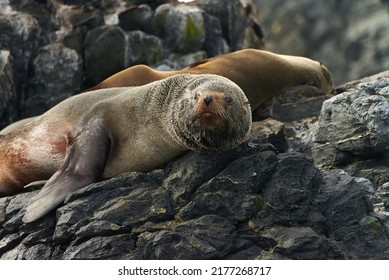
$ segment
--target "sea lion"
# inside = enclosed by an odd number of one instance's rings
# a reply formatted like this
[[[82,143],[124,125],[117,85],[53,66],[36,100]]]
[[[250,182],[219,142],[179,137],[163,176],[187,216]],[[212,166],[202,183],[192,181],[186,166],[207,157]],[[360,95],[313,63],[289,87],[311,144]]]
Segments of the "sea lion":
[[[249,101],[253,111],[261,105],[267,100],[279,94],[287,88],[304,85],[310,85],[318,88],[327,94],[333,92],[333,84],[331,74],[323,64],[305,57],[275,54],[271,52],[254,49],[246,49],[221,55],[194,63],[180,70],[170,71],[161,71],[155,70],[145,65],[138,65],[130,67],[113,75],[95,86],[84,91],[85,92],[103,88],[118,87],[138,86],[179,74],[216,74],[226,77],[236,83],[245,93]],[[5,132],[11,131],[7,126]],[[6,134],[3,129],[0,134]]]
[[[168,71],[157,71],[145,65],[136,65],[117,73],[91,88],[86,91],[104,88],[115,87],[137,86],[142,85],[174,75],[181,74],[215,74],[226,77],[237,84],[245,92],[253,111],[267,100],[277,95],[287,88],[303,85],[308,85],[316,87],[320,89],[327,94],[333,92],[333,84],[331,74],[323,64],[305,57],[277,54],[267,51],[252,49],[245,49],[221,55],[198,62],[180,70]]]
[[[243,92],[237,85],[226,78],[215,75],[187,75],[174,76],[139,87],[130,87],[102,89],[70,97],[23,127],[0,137],[0,192],[8,195],[22,190],[25,185],[35,181],[48,180],[38,195],[33,198],[26,209],[23,221],[31,222],[41,217],[64,201],[66,195],[100,179],[110,178],[129,171],[147,172],[165,164],[175,157],[188,150],[203,152],[217,152],[231,149],[243,142],[248,137],[251,127],[251,111],[249,103]]]

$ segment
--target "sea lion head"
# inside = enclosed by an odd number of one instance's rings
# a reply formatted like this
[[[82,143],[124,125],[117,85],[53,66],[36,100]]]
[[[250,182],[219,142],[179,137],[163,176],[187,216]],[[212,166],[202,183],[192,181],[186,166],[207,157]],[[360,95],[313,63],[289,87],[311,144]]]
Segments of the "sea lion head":
[[[171,103],[168,115],[170,116],[175,136],[186,146],[193,150],[203,152],[219,152],[232,149],[246,140],[251,129],[251,110],[249,102],[242,90],[234,83],[228,79],[217,75],[190,75],[195,77],[187,82]]]

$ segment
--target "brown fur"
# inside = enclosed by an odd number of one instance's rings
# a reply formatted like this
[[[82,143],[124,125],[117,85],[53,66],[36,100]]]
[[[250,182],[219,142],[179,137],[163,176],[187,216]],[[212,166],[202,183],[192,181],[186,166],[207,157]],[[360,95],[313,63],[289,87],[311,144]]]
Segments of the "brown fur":
[[[321,89],[326,93],[332,92],[333,88],[332,78],[328,69],[319,62],[304,57],[284,55],[281,55],[266,51],[253,49],[245,49],[238,51],[221,55],[195,63],[183,69],[174,71],[157,71],[145,65],[137,65],[126,69],[108,78],[97,85],[87,90],[91,90],[114,87],[135,86],[143,85],[158,80],[174,75],[181,74],[215,74],[226,77],[237,84],[243,90],[247,97],[253,111],[268,99],[277,95],[285,89],[291,87],[302,85],[310,85]]]
[[[179,75],[139,87],[103,89],[74,96],[62,102],[23,127],[0,137],[0,193],[11,194],[20,191],[25,185],[34,181],[49,180],[37,197],[33,198],[27,209],[24,221],[29,222],[37,219],[62,202],[67,194],[103,178],[109,178],[127,172],[134,171],[147,172],[164,164],[185,151],[190,150],[202,152],[217,152],[231,149],[246,140],[251,128],[251,110],[247,98],[238,86],[226,78],[214,75]]]

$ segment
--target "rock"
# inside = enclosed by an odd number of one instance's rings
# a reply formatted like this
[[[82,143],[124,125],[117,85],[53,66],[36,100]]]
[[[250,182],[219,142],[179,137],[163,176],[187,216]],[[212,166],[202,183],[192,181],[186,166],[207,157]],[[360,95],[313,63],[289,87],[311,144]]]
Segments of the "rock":
[[[126,66],[134,65],[139,64],[144,64],[151,65],[155,64],[159,61],[163,54],[162,41],[157,36],[149,35],[142,31],[131,31],[126,33],[126,47],[125,60]]]
[[[319,171],[313,164],[312,160],[301,154],[282,154],[278,156],[277,169],[270,179],[265,184],[261,184],[261,195],[264,201],[262,208],[254,214],[253,218],[250,220],[252,229],[254,227],[257,232],[275,225],[280,226],[300,226],[306,223],[311,211],[311,205],[314,198],[319,192],[319,187],[322,181],[322,177]]]
[[[23,98],[27,85],[30,62],[35,52],[41,44],[42,38],[42,31],[37,20],[28,14],[22,13],[10,13],[8,14],[0,14],[0,27],[1,31],[0,40],[0,50],[9,50],[14,59],[13,63],[14,81],[15,89],[19,102],[24,102]]]
[[[332,98],[324,102],[322,108],[313,140],[313,148],[312,153],[316,163],[328,167],[342,167],[347,169],[352,174],[363,174],[373,181],[379,181],[380,184],[389,180],[388,174],[385,169],[389,166],[387,161],[389,149],[389,103],[388,99],[389,91],[389,78],[379,80],[360,84],[356,89],[351,89]],[[374,168],[381,166],[380,178],[375,179],[375,175],[368,171]],[[366,160],[374,160],[367,163]],[[375,162],[374,166],[371,165]]]
[[[0,50],[0,115],[1,117],[6,111],[7,115],[7,119],[13,114],[9,111],[10,107],[9,104],[12,98],[16,98],[13,80],[13,59],[9,51],[4,50]]]
[[[165,46],[172,52],[187,53],[194,52],[200,50],[205,40],[205,30],[203,13],[199,8],[186,5],[179,5],[165,4],[157,7],[153,20],[153,25],[156,31],[156,34],[162,38]]]
[[[102,0],[95,0],[91,1],[85,0],[60,0],[58,1],[66,5],[83,5],[88,4],[92,2],[93,2],[94,4],[99,2]]]
[[[246,1],[236,0],[227,1],[221,5],[219,0],[198,0],[194,3],[208,14],[217,18],[221,23],[224,38],[230,47],[231,51],[233,51],[245,48],[264,48],[263,38],[264,36],[261,26],[258,22],[259,17],[256,4],[250,0]]]
[[[188,259],[192,260],[201,259],[222,259],[231,250],[236,234],[233,224],[227,219],[217,215],[205,215],[205,216],[175,225],[168,224],[165,228],[158,225],[153,227],[154,231],[157,227],[160,230],[153,232],[145,232],[139,235],[137,246],[139,248],[141,259]]]
[[[91,30],[87,35],[85,41],[85,53],[86,85],[92,86],[100,82],[106,78],[122,70],[127,67],[137,64],[154,64],[159,60],[162,54],[162,44],[160,39],[155,36],[147,34],[141,31],[135,31],[125,32],[120,27],[110,26],[103,26]]]
[[[220,20],[216,17],[205,13],[203,15],[204,19],[205,29],[205,40],[202,49],[206,52],[208,57],[213,57],[225,53],[227,53],[231,50],[227,42],[223,36],[223,32]]]
[[[370,258],[384,259],[388,258],[387,253],[389,246],[389,241],[387,233],[389,216],[385,213],[379,213],[377,214],[373,212],[373,195],[374,189],[373,185],[369,180],[362,178],[352,177],[343,171],[338,170],[324,173],[324,184],[322,188],[322,192],[317,198],[315,202],[321,208],[320,212],[325,218],[326,229],[329,233],[329,236],[335,239],[341,248],[343,252],[348,251],[347,256],[351,259],[372,259]]]
[[[284,131],[285,127],[285,123],[279,121],[274,119],[269,118],[262,121],[253,122],[252,126],[252,130],[250,138],[250,141],[254,143],[263,144],[270,143],[275,146],[276,149],[280,152],[287,152],[287,144],[285,135]]]
[[[61,6],[56,12],[56,17],[58,24],[61,28],[55,32],[55,35],[52,35],[52,40],[56,42],[62,42],[65,46],[76,50],[78,54],[82,57],[84,49],[84,42],[87,32],[90,30],[98,27],[104,25],[104,19],[102,11],[92,6]]]
[[[262,157],[264,147],[246,143],[231,151],[218,154],[202,154],[188,152],[167,165],[164,170],[160,169],[147,173],[130,173],[108,180],[92,184],[68,196],[63,206],[32,224],[24,224],[21,219],[27,202],[37,191],[28,192],[10,197],[0,198],[0,259],[271,259],[388,259],[386,252],[389,248],[389,216],[384,212],[373,213],[373,203],[380,202],[380,198],[374,195],[373,184],[367,179],[352,177],[343,171],[335,170],[328,172],[319,170],[306,155],[295,153],[287,153]]]
[[[77,53],[74,50],[67,48],[60,44],[50,44],[39,49],[36,56],[32,62],[32,68],[33,74],[30,83],[33,87],[32,91],[28,96],[24,106],[25,110],[29,112],[30,115],[25,115],[25,117],[33,116],[41,114],[49,109],[61,101],[71,96],[81,88],[82,68],[81,60]]]
[[[152,19],[154,15],[154,11],[147,5],[141,5],[139,6],[134,6],[119,14],[119,24],[122,29],[127,31],[140,30],[150,34],[153,30],[152,23]]]
[[[340,248],[330,239],[317,233],[309,227],[275,227],[264,231],[261,236],[261,237],[265,239],[267,244],[271,244],[271,254],[269,250],[263,251],[258,259],[279,259],[279,255],[284,259],[307,260],[343,259],[346,257],[342,254]]]
[[[332,95],[328,95],[319,89],[315,87],[307,85],[299,86],[291,88],[286,89],[277,96],[273,98],[271,105],[270,112],[271,117],[281,121],[290,122],[307,118],[313,117],[317,117],[321,110],[323,102],[333,96]]]
[[[168,65],[170,69],[181,69],[187,67],[187,66],[202,60],[206,59],[207,57],[206,53],[203,51],[197,51],[197,52],[186,54],[175,53],[171,53],[168,58],[164,61],[163,62],[167,65]]]
[[[95,85],[111,75],[124,69],[128,65],[125,65],[126,41],[125,33],[123,32],[121,28],[113,26],[102,26],[89,31],[85,39],[85,51],[84,55],[85,71],[85,80],[86,87]]]

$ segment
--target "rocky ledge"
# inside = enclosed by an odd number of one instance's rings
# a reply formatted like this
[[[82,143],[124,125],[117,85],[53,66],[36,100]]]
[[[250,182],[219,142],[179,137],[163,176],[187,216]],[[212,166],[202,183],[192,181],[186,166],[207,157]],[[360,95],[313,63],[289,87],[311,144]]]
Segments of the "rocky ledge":
[[[162,170],[156,170],[148,174],[132,173],[91,185],[69,196],[64,206],[34,224],[24,224],[21,220],[26,202],[35,192],[24,193],[13,197],[1,198],[1,209],[0,251],[2,259],[312,259],[357,259],[388,258],[389,242],[388,227],[389,223],[388,216],[383,213],[374,212],[374,186],[367,179],[352,177],[342,170],[320,171],[308,157],[300,153],[284,153],[277,155],[270,151],[263,151],[262,146],[251,144],[244,144],[235,150],[223,154],[203,155],[190,152],[177,159]]]

